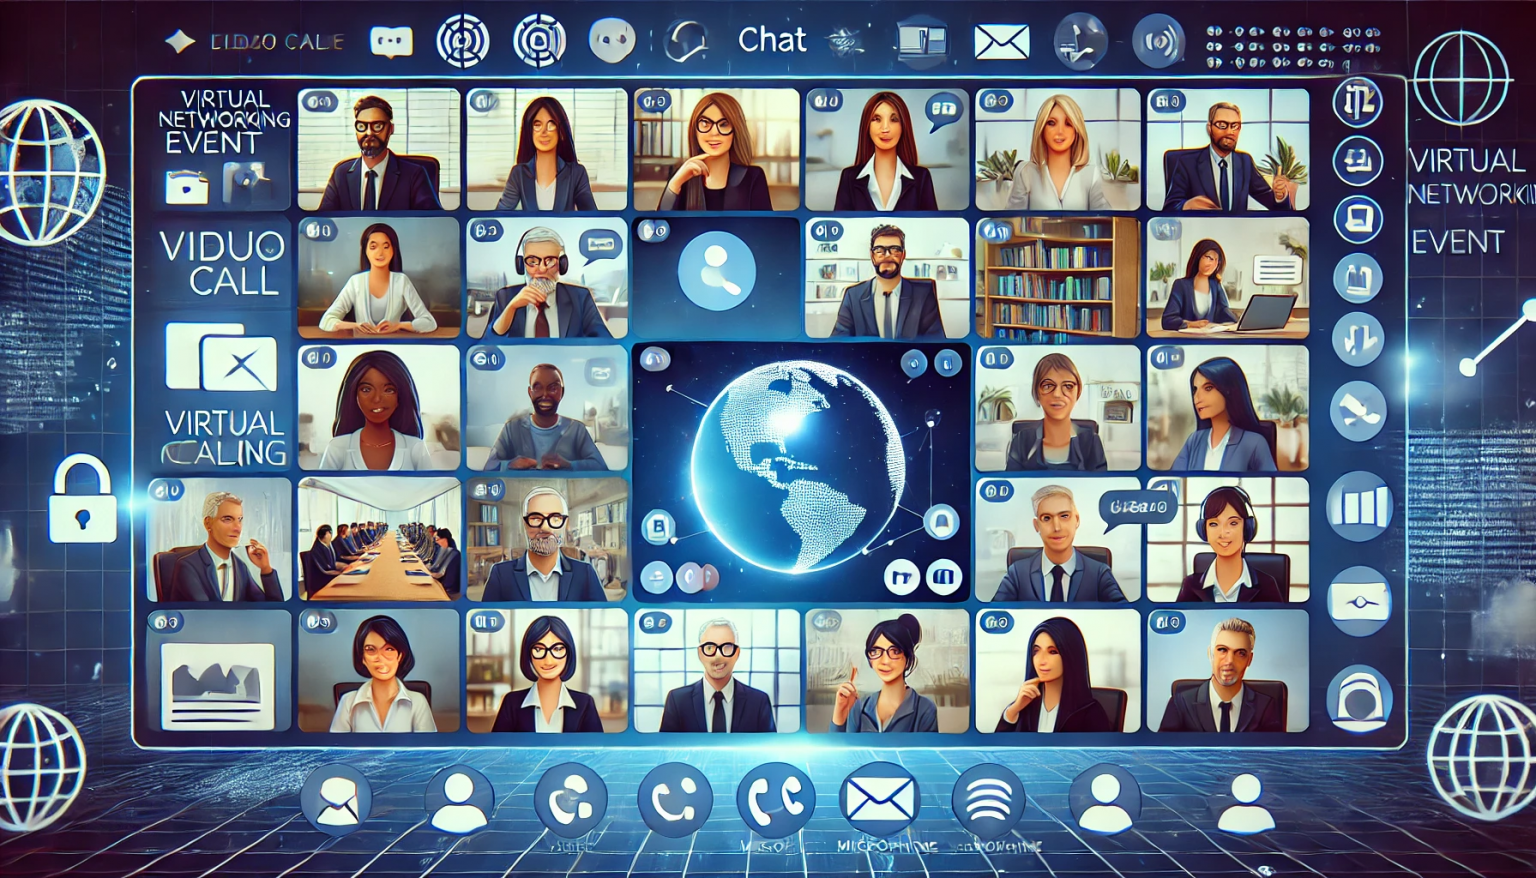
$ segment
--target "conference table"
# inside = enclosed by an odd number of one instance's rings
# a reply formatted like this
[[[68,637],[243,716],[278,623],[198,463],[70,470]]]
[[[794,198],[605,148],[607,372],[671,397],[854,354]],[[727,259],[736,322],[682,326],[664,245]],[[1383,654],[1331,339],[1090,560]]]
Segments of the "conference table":
[[[432,578],[426,566],[410,547],[404,547],[391,535],[370,547],[360,559],[348,565],[343,572],[312,596],[311,600],[332,601],[449,601],[449,597],[439,581]]]

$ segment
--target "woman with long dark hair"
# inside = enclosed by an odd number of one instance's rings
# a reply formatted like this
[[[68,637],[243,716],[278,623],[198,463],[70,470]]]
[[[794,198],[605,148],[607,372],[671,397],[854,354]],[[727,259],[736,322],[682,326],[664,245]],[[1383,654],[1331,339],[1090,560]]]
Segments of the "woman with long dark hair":
[[[1064,617],[1054,617],[1039,623],[1031,634],[1027,651],[1031,676],[1022,684],[1015,699],[1003,711],[995,730],[999,732],[1104,732],[1115,731],[1106,713],[1093,695],[1085,640],[1077,624]]]
[[[409,470],[434,468],[424,441],[419,399],[412,376],[403,361],[391,351],[371,350],[357,357],[349,366],[338,393],[331,440],[322,457],[319,470]]]
[[[519,130],[516,163],[509,171],[505,187],[496,207],[499,211],[547,211],[564,212],[597,210],[586,169],[577,160],[571,125],[563,106],[553,96],[541,96],[531,102],[522,115]]]
[[[414,667],[415,660],[405,630],[392,618],[382,614],[365,619],[356,630],[352,651],[355,671],[366,680],[359,689],[345,693],[338,703],[330,728],[330,732],[437,732],[430,704],[424,695],[407,689],[403,681]]]
[[[753,164],[755,157],[749,125],[741,106],[733,96],[715,91],[701,98],[690,116],[687,132],[687,157],[676,167],[661,194],[658,210],[736,210],[765,211],[772,210],[766,175],[762,169]]]
[[[932,211],[938,209],[931,173],[919,164],[911,115],[903,99],[894,92],[885,91],[874,94],[865,104],[860,119],[856,157],[852,166],[843,169],[836,195],[834,211]]]
[[[1202,471],[1277,472],[1275,460],[1258,415],[1254,408],[1248,383],[1240,366],[1229,357],[1215,357],[1201,363],[1191,375],[1191,396],[1198,424],[1175,458],[1172,470]]]
[[[1213,324],[1236,323],[1238,319],[1230,307],[1228,298],[1221,283],[1221,277],[1226,265],[1225,255],[1219,243],[1211,239],[1202,239],[1191,249],[1184,277],[1175,280],[1170,288],[1169,299],[1163,311],[1161,325],[1164,330],[1201,329]]]
[[[566,684],[575,674],[577,667],[577,650],[574,637],[565,621],[556,616],[544,615],[534,619],[524,632],[519,649],[519,667],[524,677],[534,682],[529,688],[514,690],[503,697],[491,731],[498,732],[575,733],[604,732],[594,699],[589,695],[569,688]]]
[[[849,678],[839,686],[836,692],[830,731],[854,733],[913,732],[938,732],[937,708],[934,702],[907,685],[907,679],[917,666],[916,652],[921,639],[921,626],[916,617],[906,612],[895,619],[882,621],[873,626],[866,639],[865,655],[868,663],[880,681],[880,689],[862,697],[856,685],[857,667],[851,665]]]
[[[439,326],[408,276],[402,271],[403,261],[398,235],[389,224],[375,223],[366,227],[361,235],[358,273],[351,276],[320,320],[319,328],[324,331],[352,331],[355,336],[372,336],[405,332],[430,333]],[[411,316],[409,322],[403,319],[408,308]]]

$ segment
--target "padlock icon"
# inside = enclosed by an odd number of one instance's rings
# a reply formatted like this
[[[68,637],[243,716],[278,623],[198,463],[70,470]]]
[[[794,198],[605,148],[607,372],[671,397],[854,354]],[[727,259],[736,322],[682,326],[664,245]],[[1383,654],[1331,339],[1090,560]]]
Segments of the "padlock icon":
[[[117,500],[111,493],[110,475],[103,462],[90,454],[74,453],[63,459],[56,470],[54,482],[54,493],[49,499],[49,536],[52,543],[111,543],[117,539]],[[98,495],[71,495],[66,493],[66,475],[76,465],[87,465],[97,473],[99,484]]]

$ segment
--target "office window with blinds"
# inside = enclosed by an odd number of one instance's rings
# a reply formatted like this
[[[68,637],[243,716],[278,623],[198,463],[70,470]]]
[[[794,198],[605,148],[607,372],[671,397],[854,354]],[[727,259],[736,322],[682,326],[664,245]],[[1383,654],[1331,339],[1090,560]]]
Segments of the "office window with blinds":
[[[312,108],[316,101],[305,100],[312,90],[299,93],[297,182],[299,207],[308,210],[316,210],[335,164],[358,157],[360,152],[354,127],[352,108],[359,99],[373,94],[391,105],[395,129],[387,147],[395,154],[428,156],[439,164],[439,197],[445,210],[458,209],[462,192],[460,160],[460,95],[456,89],[436,88],[403,89],[393,88],[359,88],[327,90],[336,97],[335,110],[324,111]]]
[[[668,692],[701,680],[703,673],[698,651],[700,626],[719,619],[728,619],[737,629],[741,651],[734,670],[734,679],[769,694],[778,733],[799,731],[802,696],[800,615],[792,610],[737,610],[702,608],[664,613],[637,612],[634,657],[634,717],[637,731],[658,732]],[[664,614],[671,623],[661,628],[655,621]]]
[[[623,89],[477,89],[470,93],[467,105],[466,135],[467,139],[468,205],[472,210],[494,210],[517,158],[523,114],[535,99],[546,96],[556,99],[567,114],[577,159],[587,173],[593,195],[599,210],[621,210],[626,206],[629,179],[627,110],[629,100]]]
[[[1183,577],[1195,571],[1196,555],[1213,553],[1210,545],[1198,535],[1197,526],[1204,500],[1211,491],[1222,486],[1238,486],[1249,494],[1258,524],[1255,539],[1244,547],[1245,554],[1263,553],[1289,556],[1289,600],[1294,602],[1307,600],[1310,590],[1310,510],[1308,485],[1303,477],[1187,477],[1180,480],[1180,503],[1176,517],[1167,524],[1147,526],[1147,595],[1154,601],[1176,600]]]

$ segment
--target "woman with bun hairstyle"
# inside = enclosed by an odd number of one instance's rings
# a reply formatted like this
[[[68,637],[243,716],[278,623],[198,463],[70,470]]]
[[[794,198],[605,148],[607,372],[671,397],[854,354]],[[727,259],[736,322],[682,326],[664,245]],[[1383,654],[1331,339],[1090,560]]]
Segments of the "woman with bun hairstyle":
[[[868,663],[880,681],[880,690],[861,696],[855,682],[857,673],[856,665],[850,667],[850,676],[837,688],[830,732],[939,732],[937,708],[934,702],[907,685],[906,679],[917,666],[916,651],[921,640],[921,626],[916,617],[909,613],[876,624],[867,635],[865,652]]]
[[[676,167],[661,194],[658,210],[714,211],[725,210],[767,211],[772,209],[765,171],[755,165],[751,131],[740,104],[729,94],[714,92],[701,98],[691,115],[687,132],[688,157]]]
[[[874,94],[866,103],[860,118],[858,147],[853,165],[842,170],[834,204],[835,211],[934,211],[938,209],[931,172],[919,164],[911,115],[903,99],[894,92],[885,91]]]
[[[1201,504],[1196,534],[1209,545],[1215,557],[1203,575],[1193,572],[1183,578],[1177,601],[1222,603],[1245,602],[1284,602],[1284,595],[1275,579],[1262,571],[1251,568],[1245,557],[1246,546],[1257,536],[1258,520],[1247,492],[1241,486],[1220,486],[1210,492]]]
[[[1105,711],[1093,696],[1086,645],[1081,631],[1073,621],[1064,617],[1054,617],[1039,623],[1031,634],[1027,651],[1032,675],[1021,686],[1015,699],[1003,711],[995,732],[1115,732]]]

